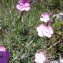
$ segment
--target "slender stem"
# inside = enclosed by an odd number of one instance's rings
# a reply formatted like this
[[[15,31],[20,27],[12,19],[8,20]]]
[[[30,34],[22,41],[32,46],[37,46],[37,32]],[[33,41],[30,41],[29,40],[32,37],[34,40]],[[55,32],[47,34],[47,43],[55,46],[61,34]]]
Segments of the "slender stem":
[[[14,22],[18,23],[17,22],[22,20],[22,17],[24,13],[24,11],[22,11],[19,18]]]
[[[20,19],[21,22],[22,18],[22,17],[24,13],[24,12],[25,11],[21,12]]]

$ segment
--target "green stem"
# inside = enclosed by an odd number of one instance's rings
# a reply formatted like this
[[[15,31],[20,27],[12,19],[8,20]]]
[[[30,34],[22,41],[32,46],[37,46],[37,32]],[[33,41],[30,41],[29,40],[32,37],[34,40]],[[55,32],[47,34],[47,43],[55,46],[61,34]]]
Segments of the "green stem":
[[[22,17],[24,13],[24,11],[22,11],[19,18],[17,19],[16,24],[17,22],[22,20]]]
[[[21,22],[22,18],[22,17],[24,13],[24,12],[25,11],[21,12],[20,19]]]

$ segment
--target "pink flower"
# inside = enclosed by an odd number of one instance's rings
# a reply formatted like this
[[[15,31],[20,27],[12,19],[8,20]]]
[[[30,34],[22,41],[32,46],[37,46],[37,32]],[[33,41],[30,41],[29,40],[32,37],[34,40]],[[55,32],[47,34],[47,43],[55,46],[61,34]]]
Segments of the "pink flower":
[[[44,14],[41,14],[40,20],[46,22],[50,21],[50,18],[48,14],[46,13],[42,13]]]
[[[17,9],[21,11],[29,11],[30,9],[30,4],[29,0],[19,0],[19,2],[16,6]]]
[[[43,52],[38,52],[40,53],[36,53],[35,56],[35,62],[38,63],[43,63],[46,59],[46,57]]]
[[[52,36],[53,32],[53,30],[51,26],[46,26],[44,30],[43,35],[50,38]]]
[[[5,53],[6,49],[6,48],[2,46],[0,46],[0,51],[4,51]]]
[[[38,33],[39,36],[41,37],[45,36],[50,38],[52,36],[53,32],[53,30],[51,26],[45,26],[44,24],[40,24],[36,29]]]

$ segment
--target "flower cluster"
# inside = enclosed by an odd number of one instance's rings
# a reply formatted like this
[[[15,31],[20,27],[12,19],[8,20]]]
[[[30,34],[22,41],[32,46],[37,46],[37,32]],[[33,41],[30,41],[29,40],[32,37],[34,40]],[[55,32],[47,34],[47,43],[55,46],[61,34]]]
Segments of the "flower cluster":
[[[10,52],[8,50],[7,51],[5,47],[1,46],[0,47],[0,63],[7,63],[10,57]]]
[[[38,52],[40,53],[36,53],[35,56],[35,62],[37,63],[41,63],[45,62],[46,58],[46,57],[43,52]]]
[[[51,26],[47,26],[43,24],[40,24],[36,29],[38,33],[39,36],[41,37],[45,36],[50,38],[52,36],[53,32],[53,30]],[[47,23],[51,21],[50,20],[49,14],[45,13],[41,14],[40,20]]]
[[[21,11],[29,11],[30,9],[30,4],[29,0],[19,0],[19,2],[16,6],[17,9]]]

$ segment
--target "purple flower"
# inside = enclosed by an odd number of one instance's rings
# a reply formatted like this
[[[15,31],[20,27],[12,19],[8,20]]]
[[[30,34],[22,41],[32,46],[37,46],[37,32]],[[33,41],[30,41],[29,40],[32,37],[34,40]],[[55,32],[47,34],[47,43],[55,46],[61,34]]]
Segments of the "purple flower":
[[[10,52],[6,50],[6,48],[2,46],[0,46],[0,63],[7,63],[10,57]]]
[[[16,6],[17,9],[21,11],[29,11],[30,9],[30,1],[28,0],[19,0],[19,2]]]

